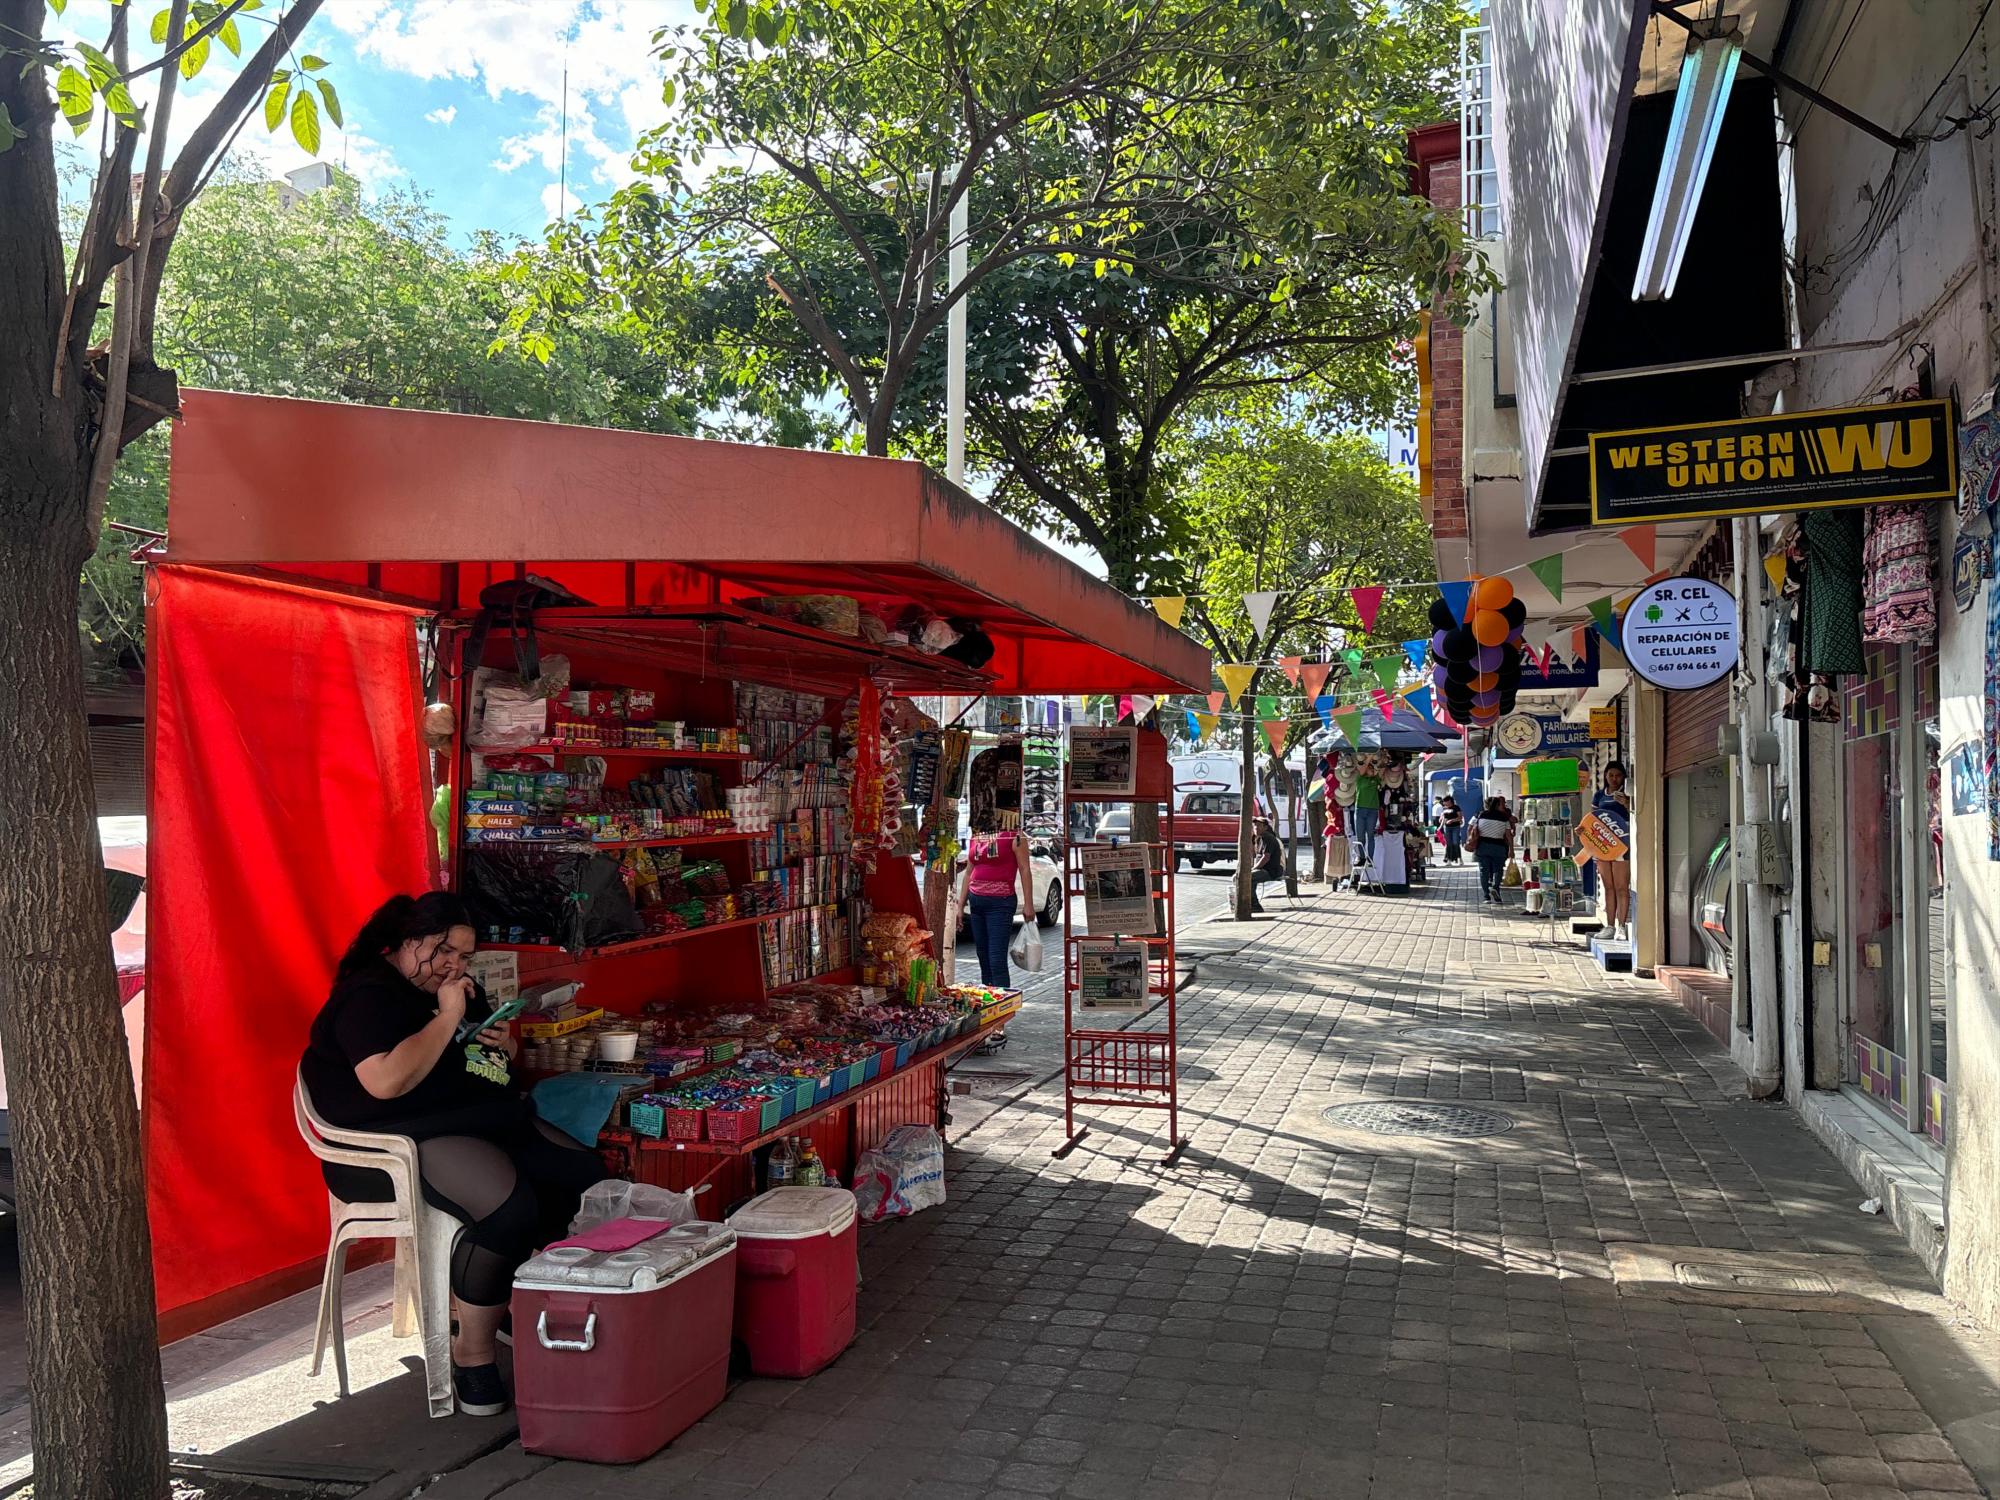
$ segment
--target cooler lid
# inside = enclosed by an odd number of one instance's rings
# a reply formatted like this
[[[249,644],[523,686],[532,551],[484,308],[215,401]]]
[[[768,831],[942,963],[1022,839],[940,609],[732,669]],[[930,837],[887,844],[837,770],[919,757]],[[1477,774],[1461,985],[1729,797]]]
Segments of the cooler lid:
[[[515,1287],[548,1290],[594,1290],[606,1292],[637,1292],[653,1290],[691,1272],[704,1262],[733,1250],[736,1236],[726,1225],[697,1221],[676,1225],[628,1249],[614,1251],[596,1250],[581,1246],[556,1246],[539,1252],[516,1271]]]
[[[728,1217],[728,1227],[739,1234],[764,1239],[800,1239],[842,1233],[857,1217],[854,1193],[844,1188],[786,1186],[770,1190],[753,1199]]]

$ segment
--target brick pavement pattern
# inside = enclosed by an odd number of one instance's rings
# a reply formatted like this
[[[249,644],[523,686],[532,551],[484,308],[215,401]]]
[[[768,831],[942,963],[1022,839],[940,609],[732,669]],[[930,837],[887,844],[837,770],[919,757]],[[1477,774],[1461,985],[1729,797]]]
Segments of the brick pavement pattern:
[[[1978,1493],[1978,1484],[1877,1341],[1886,1325],[1947,1331],[1948,1309],[1885,1221],[1856,1213],[1857,1189],[1783,1105],[1750,1101],[1724,1052],[1649,981],[1600,977],[1576,944],[1544,924],[1479,906],[1470,872],[1450,869],[1410,899],[1331,894],[1263,928],[1258,942],[1205,972],[1182,1006],[1185,1159],[1165,1169],[1160,1116],[1097,1112],[1089,1136],[1063,1161],[1060,1087],[1033,1092],[954,1143],[945,1208],[864,1232],[860,1338],[835,1366],[809,1382],[750,1381],[664,1453],[628,1470],[525,1460],[516,1448],[437,1487],[439,1500],[659,1497],[1162,1500],[1184,1497],[1718,1497],[1843,1500]],[[1842,1266],[1866,1266],[1874,1299],[1717,1295],[1616,1282],[1610,1249],[1621,1244],[1813,1255],[1836,1292]],[[1439,1141],[1339,1130],[1318,1123],[1323,1106],[1387,1097],[1499,1108],[1517,1121],[1501,1136]],[[1426,1038],[1420,1025],[1475,1028]]]

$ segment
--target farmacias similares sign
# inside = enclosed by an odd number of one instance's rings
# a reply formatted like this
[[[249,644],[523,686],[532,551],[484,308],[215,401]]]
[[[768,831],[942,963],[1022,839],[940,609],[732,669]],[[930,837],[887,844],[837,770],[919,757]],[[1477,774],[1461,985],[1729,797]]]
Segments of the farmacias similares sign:
[[[1592,523],[1607,526],[1637,523],[1941,499],[1956,494],[1957,446],[1949,400],[1921,400],[1591,434]]]

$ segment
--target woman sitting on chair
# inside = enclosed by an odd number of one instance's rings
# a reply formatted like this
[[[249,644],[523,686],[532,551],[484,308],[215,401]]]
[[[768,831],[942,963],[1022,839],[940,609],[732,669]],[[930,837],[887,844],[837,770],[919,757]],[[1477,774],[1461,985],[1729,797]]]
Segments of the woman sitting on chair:
[[[607,1175],[597,1154],[537,1119],[532,1102],[511,1085],[510,1066],[517,1044],[505,1027],[481,1027],[490,1011],[467,972],[476,937],[463,901],[448,892],[393,897],[367,921],[339,963],[331,994],[312,1025],[300,1072],[317,1113],[335,1126],[411,1137],[416,1142],[424,1199],[465,1226],[453,1249],[450,1271],[456,1323],[452,1351],[455,1396],[461,1411],[473,1415],[497,1415],[509,1405],[493,1347],[509,1303],[514,1270],[539,1247],[565,1233],[584,1190]],[[330,1191],[346,1202],[387,1201],[393,1194],[388,1175],[368,1168],[323,1162],[322,1171]]]

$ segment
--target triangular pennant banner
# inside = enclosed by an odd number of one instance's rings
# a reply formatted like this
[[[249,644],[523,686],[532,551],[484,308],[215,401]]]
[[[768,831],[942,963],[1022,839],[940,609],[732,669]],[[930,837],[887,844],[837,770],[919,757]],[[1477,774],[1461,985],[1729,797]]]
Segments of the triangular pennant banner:
[[[1131,695],[1121,695],[1118,700],[1118,720],[1122,722],[1127,719],[1133,717],[1133,701]]]
[[[1196,712],[1193,716],[1199,728],[1200,735],[1206,737],[1214,732],[1219,722],[1220,716],[1216,712],[1204,713]]]
[[[1135,694],[1131,696],[1132,713],[1135,723],[1143,723],[1153,710],[1156,701],[1154,696]]]
[[[1383,586],[1365,586],[1351,589],[1350,593],[1363,633],[1372,633],[1386,591]]]
[[[1564,554],[1558,553],[1527,563],[1529,570],[1559,604],[1562,598]]]
[[[1189,738],[1193,740],[1198,740],[1202,733],[1199,717],[1195,711],[1190,709],[1185,711]]]
[[[1300,684],[1303,660],[1303,656],[1293,655],[1279,658],[1279,663],[1288,681],[1296,688]]]
[[[1545,679],[1549,676],[1554,652],[1553,645],[1546,640],[1541,643],[1537,655],[1537,664],[1540,675]]]
[[[1774,592],[1782,593],[1787,578],[1787,557],[1780,553],[1766,557],[1763,561],[1763,566],[1770,580]]]
[[[1425,667],[1429,643],[1425,638],[1403,642],[1403,649],[1414,670],[1421,673]]]
[[[1440,582],[1437,586],[1438,592],[1455,619],[1463,621],[1467,618],[1467,612],[1472,592],[1472,584],[1468,582]]]
[[[1393,689],[1397,683],[1403,664],[1403,657],[1393,654],[1387,654],[1374,659],[1371,665],[1383,690]]]
[[[1587,655],[1586,641],[1586,633],[1589,627],[1580,624],[1571,631],[1571,660],[1581,662]]]
[[[1652,523],[1624,528],[1620,533],[1620,538],[1641,564],[1650,573],[1657,567],[1657,529]]]
[[[1350,669],[1359,670],[1364,660],[1364,654],[1359,648],[1349,647],[1342,651],[1342,659]]]
[[[1264,718],[1262,725],[1267,739],[1274,754],[1282,755],[1289,735],[1290,720],[1284,717]]]
[[[1405,695],[1405,701],[1424,718],[1435,722],[1433,711],[1433,690],[1426,686],[1411,691]]]
[[[1319,716],[1323,724],[1330,726],[1332,721],[1332,714],[1335,701],[1331,694],[1323,693],[1315,696],[1312,706]]]
[[[1246,593],[1242,598],[1243,607],[1260,641],[1267,633],[1271,616],[1279,595],[1275,590]]]
[[[1371,690],[1374,701],[1381,712],[1386,722],[1393,718],[1395,700],[1389,693],[1379,688]]]
[[[1206,697],[1209,713],[1213,715],[1219,714],[1222,710],[1227,697],[1223,691],[1210,691]]]
[[[1150,599],[1151,605],[1160,619],[1172,628],[1179,628],[1183,619],[1186,602],[1185,596],[1161,596]]]
[[[1332,669],[1329,663],[1303,663],[1300,672],[1302,690],[1309,699],[1317,698],[1323,690],[1327,679]]]
[[[1218,664],[1216,671],[1224,685],[1226,701],[1233,704],[1240,700],[1250,686],[1257,669],[1253,664]]]
[[[1597,628],[1604,640],[1615,647],[1618,639],[1617,624],[1612,598],[1602,597],[1590,602],[1588,607]]]
[[[1340,710],[1332,715],[1333,726],[1350,745],[1358,749],[1363,711],[1357,707]]]
[[[1275,695],[1258,695],[1255,704],[1256,713],[1259,718],[1268,718],[1276,716],[1278,709],[1278,701]]]

